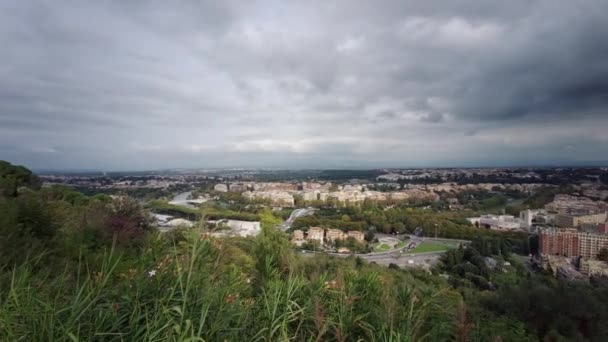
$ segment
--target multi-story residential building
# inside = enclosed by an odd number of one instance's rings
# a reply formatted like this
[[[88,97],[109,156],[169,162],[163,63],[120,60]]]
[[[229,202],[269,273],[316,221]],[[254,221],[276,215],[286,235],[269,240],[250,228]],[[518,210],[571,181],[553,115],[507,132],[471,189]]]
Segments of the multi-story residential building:
[[[579,246],[579,240],[578,231],[574,229],[543,229],[539,235],[539,239],[540,253],[546,255],[556,255],[570,257],[580,255]]]
[[[607,216],[606,212],[601,213],[589,214],[579,214],[563,213],[555,215],[555,223],[557,227],[572,228],[578,228],[585,224],[594,224],[605,223]]]
[[[348,231],[347,234],[348,237],[352,237],[356,240],[363,243],[365,235],[363,232],[359,231]]]
[[[580,272],[588,276],[608,276],[608,265],[606,262],[595,260],[588,260],[582,259],[580,263]]]
[[[292,234],[292,240],[303,240],[304,238],[304,234],[302,230],[294,230]]]
[[[292,183],[270,182],[264,182],[260,183],[257,183],[253,184],[253,190],[258,191],[294,191],[298,188],[297,184]]]
[[[244,183],[230,183],[228,187],[229,191],[234,192],[243,192],[248,190],[248,185]]]
[[[340,191],[336,192],[333,192],[329,193],[329,198],[333,198],[339,202],[346,203],[354,204],[355,203],[363,202],[365,198],[365,196],[362,192],[358,191]]]
[[[302,193],[302,199],[305,201],[314,201],[319,199],[319,193],[321,193],[317,190],[308,190],[303,192]]]
[[[319,200],[324,201],[328,200],[329,192],[320,192],[319,195]]]
[[[363,193],[365,196],[365,198],[374,201],[383,201],[387,200],[387,196],[386,193],[381,192],[377,191],[366,191]]]
[[[326,239],[329,241],[341,240],[345,239],[346,235],[342,230],[338,229],[328,229],[326,233]]]
[[[247,191],[242,194],[245,198],[249,200],[258,199],[269,199],[273,205],[294,207],[295,203],[294,196],[284,191]]]
[[[546,210],[558,213],[567,213],[590,214],[607,211],[608,206],[605,202],[599,201],[594,201],[588,198],[572,196],[564,194],[558,194],[551,203],[545,205]]]
[[[585,259],[596,259],[601,249],[608,246],[608,235],[604,234],[600,234],[583,232],[579,232],[580,256]]]
[[[521,228],[526,230],[530,230],[532,226],[533,220],[535,216],[538,212],[537,210],[532,210],[528,209],[520,212],[520,226]]]
[[[314,182],[302,182],[302,188],[304,191],[309,190],[328,190],[331,188],[332,184],[331,182],[322,183]]]
[[[292,243],[299,246],[303,244],[304,240],[304,234],[302,230],[294,230],[292,234]]]
[[[532,230],[535,224],[554,224],[555,215],[549,214],[546,210],[542,209],[532,210],[528,209],[528,210],[521,211],[519,217],[520,227],[525,230],[530,231]]]
[[[308,239],[318,241],[322,243],[324,239],[324,236],[325,232],[323,228],[317,227],[312,227],[308,229],[307,236]]]
[[[214,190],[220,192],[227,192],[228,190],[228,186],[225,184],[223,184],[219,183],[221,184],[217,184],[214,186]]]
[[[546,255],[557,255],[569,257],[579,256],[585,259],[596,259],[598,254],[603,247],[608,247],[608,235],[578,231],[574,229],[542,229],[539,235],[540,253]]]

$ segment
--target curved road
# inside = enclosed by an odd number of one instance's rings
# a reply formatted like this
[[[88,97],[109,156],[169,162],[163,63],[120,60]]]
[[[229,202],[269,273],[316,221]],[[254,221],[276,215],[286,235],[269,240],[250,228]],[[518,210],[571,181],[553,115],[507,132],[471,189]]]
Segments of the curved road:
[[[286,220],[282,227],[285,230],[289,229],[295,220],[299,217],[307,216],[313,214],[311,213],[315,213],[313,208],[298,208],[300,209],[295,209],[291,214],[289,218]]]

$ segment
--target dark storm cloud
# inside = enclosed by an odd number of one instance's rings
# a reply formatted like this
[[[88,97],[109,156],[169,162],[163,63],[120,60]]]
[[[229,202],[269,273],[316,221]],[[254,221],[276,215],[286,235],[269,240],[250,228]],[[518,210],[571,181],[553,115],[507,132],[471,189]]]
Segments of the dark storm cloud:
[[[605,83],[608,78],[608,48],[606,41],[608,34],[608,26],[602,14],[608,10],[608,3],[599,1],[561,2],[558,7],[548,3],[539,7],[544,10],[530,14],[527,18],[520,20],[521,27],[514,28],[497,49],[482,59],[480,74],[470,78],[468,84],[459,95],[462,100],[457,110],[461,115],[485,119],[516,119],[530,115],[543,116],[558,120],[560,116],[576,116],[589,112],[605,111],[608,100],[608,88]]]
[[[189,166],[291,166],[430,165],[486,163],[494,158],[528,162],[533,159],[570,161],[601,159],[608,151],[605,129],[608,124],[608,23],[602,16],[608,12],[608,2],[598,0],[566,1],[381,1],[343,1],[300,2],[256,1],[131,2],[127,1],[3,1],[0,7],[0,157],[36,167],[96,167],[124,169]]]

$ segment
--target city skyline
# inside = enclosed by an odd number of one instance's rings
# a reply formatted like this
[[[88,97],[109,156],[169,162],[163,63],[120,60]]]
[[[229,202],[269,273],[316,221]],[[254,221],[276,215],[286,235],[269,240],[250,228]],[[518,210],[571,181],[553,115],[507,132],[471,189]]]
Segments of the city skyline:
[[[244,4],[233,1],[165,3],[6,1],[0,4],[0,40],[3,46],[0,73],[0,158],[38,170],[144,170],[234,167],[300,169],[433,167],[566,166],[605,165],[608,152],[608,50],[605,46],[608,26],[602,15],[608,11],[608,3],[600,1],[514,1],[500,4],[465,0],[450,2],[387,1],[380,3],[347,1],[292,3],[265,1]]]

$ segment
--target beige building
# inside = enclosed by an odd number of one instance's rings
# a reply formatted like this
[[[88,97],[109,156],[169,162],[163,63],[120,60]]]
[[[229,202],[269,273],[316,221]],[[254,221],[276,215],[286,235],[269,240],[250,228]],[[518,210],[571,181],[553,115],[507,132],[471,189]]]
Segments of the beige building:
[[[584,224],[597,224],[602,223],[606,221],[607,216],[606,211],[602,213],[585,215],[565,214],[557,214],[555,217],[555,222],[557,227],[571,227],[580,228]]]
[[[316,240],[320,242],[323,242],[324,238],[324,234],[325,232],[323,228],[317,227],[310,227],[308,231],[307,238],[311,240]]]
[[[244,183],[232,183],[228,185],[228,190],[232,192],[243,192],[248,190],[248,184]]]
[[[283,191],[247,191],[242,193],[243,197],[250,201],[257,199],[261,199],[270,200],[273,205],[293,207],[295,203],[293,196],[287,192]]]
[[[608,247],[608,234],[598,234],[582,232],[578,232],[579,240],[579,254],[582,258],[587,259],[596,259],[598,254],[603,247]]]
[[[302,230],[294,230],[292,234],[292,240],[291,240],[293,244],[300,245],[304,242],[304,234]]]
[[[588,276],[594,276],[592,275],[601,276],[608,276],[608,265],[606,262],[595,260],[586,260],[582,259],[580,262],[580,272]]]
[[[214,186],[214,190],[220,192],[227,192],[228,190],[228,186],[225,184],[217,184]]]
[[[304,234],[302,230],[294,230],[292,234],[292,239],[299,240],[303,240],[304,238]]]
[[[364,233],[360,231],[348,231],[347,235],[348,237],[352,237],[356,240],[360,242],[363,242],[364,240]]]
[[[345,239],[346,235],[344,232],[339,229],[328,229],[326,235],[327,240],[330,241],[341,240]]]
[[[608,234],[591,233],[579,231],[575,229],[542,229],[539,234],[539,241],[541,254],[546,255],[556,255],[570,257],[579,256],[585,259],[596,259],[601,249],[608,246]]]
[[[310,190],[302,192],[302,199],[305,201],[314,201],[319,199],[319,194],[321,193],[317,190]]]

